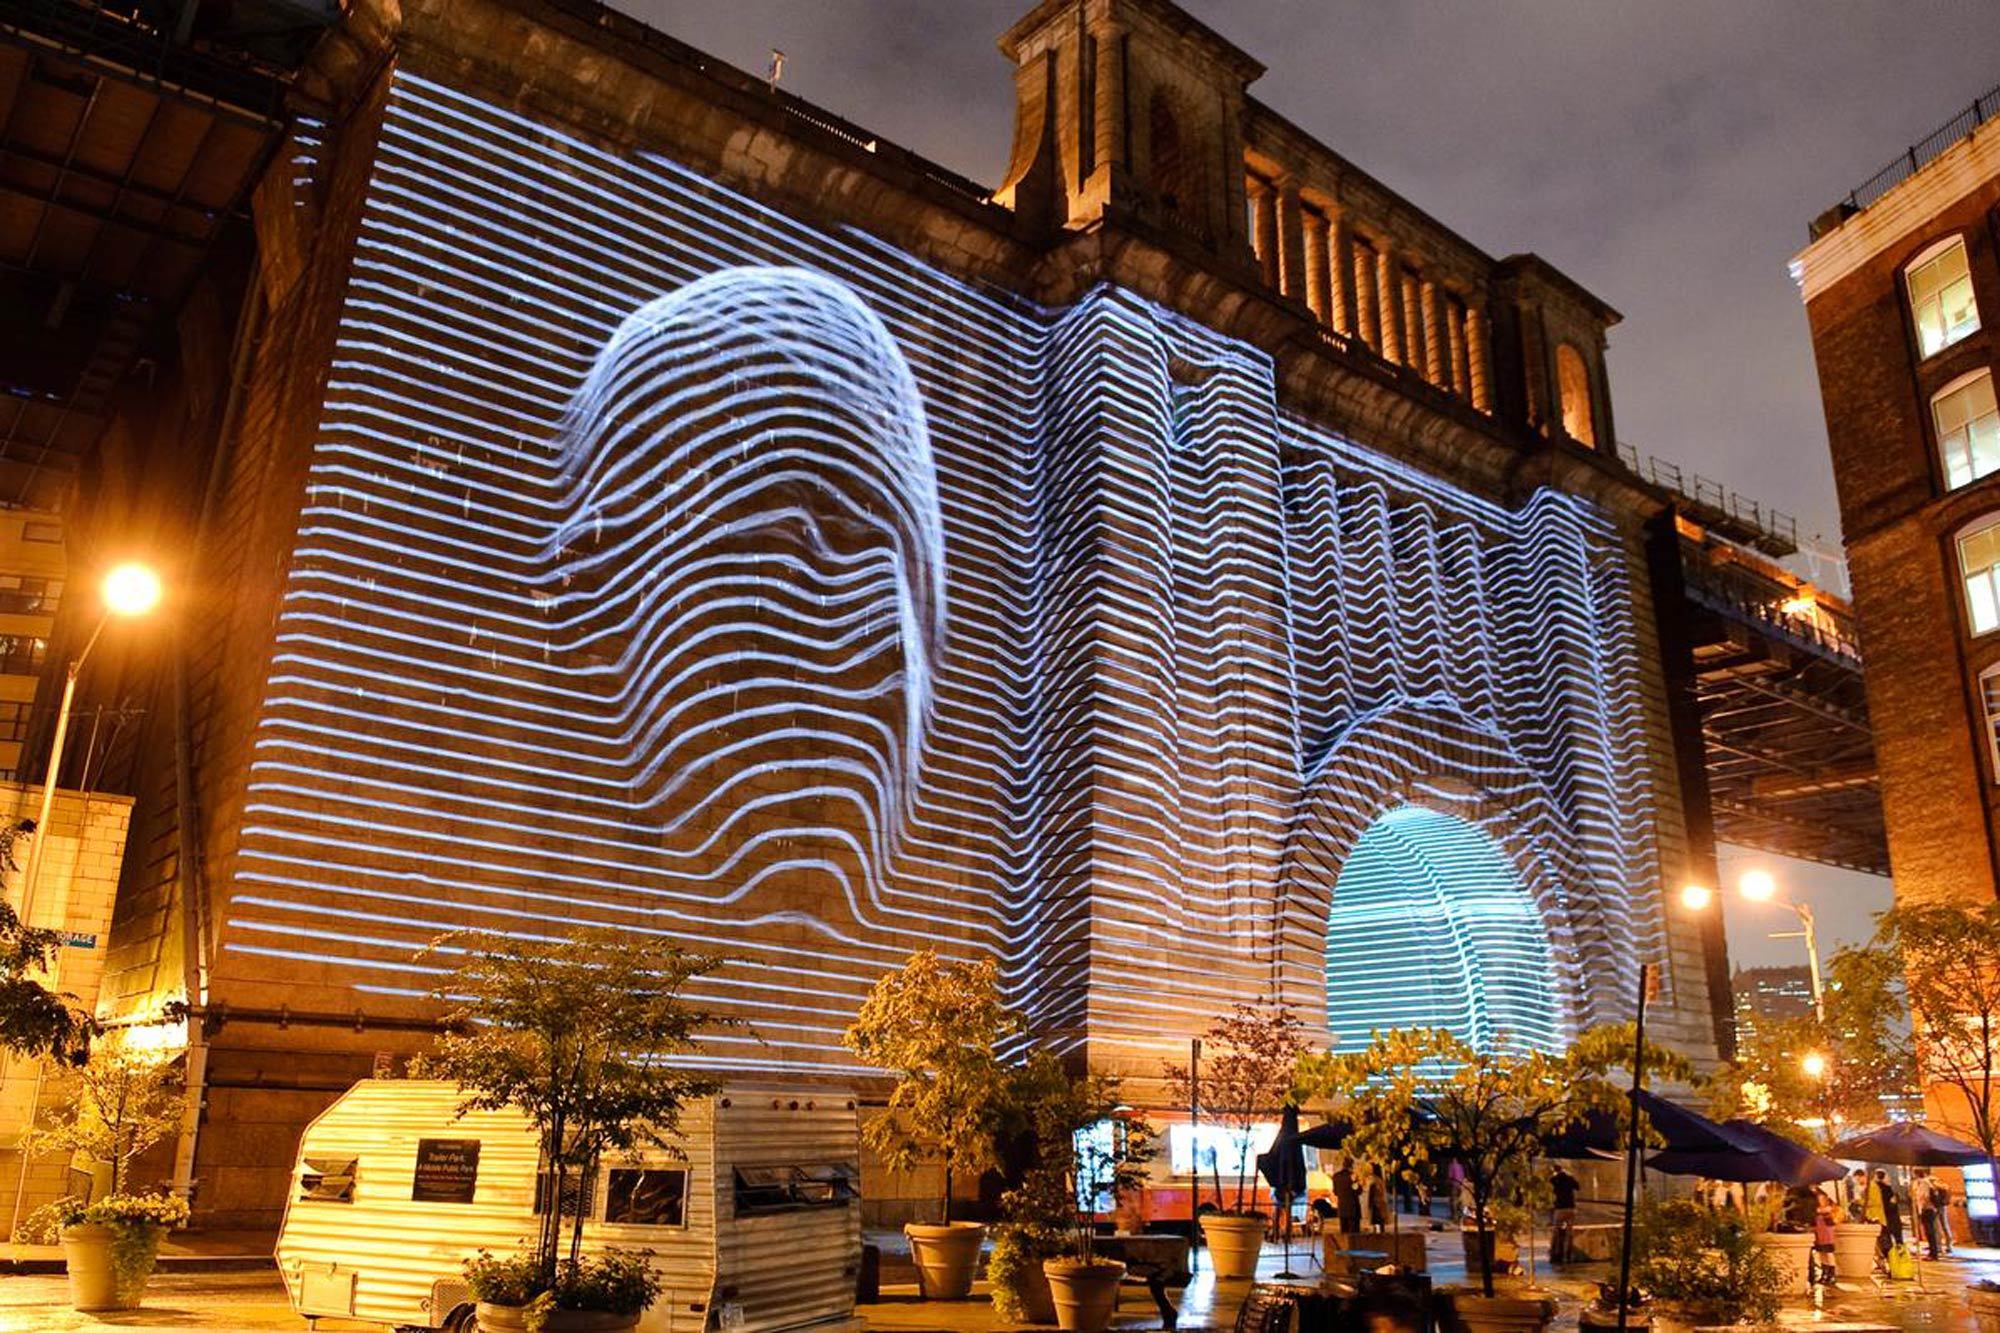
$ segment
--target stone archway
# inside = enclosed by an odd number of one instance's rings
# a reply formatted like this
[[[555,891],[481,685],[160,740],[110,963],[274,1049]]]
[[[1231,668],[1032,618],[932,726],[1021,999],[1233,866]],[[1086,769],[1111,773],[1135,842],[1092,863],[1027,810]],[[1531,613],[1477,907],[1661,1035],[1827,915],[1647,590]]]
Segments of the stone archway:
[[[1554,976],[1549,936],[1542,916],[1515,866],[1494,839],[1468,820],[1421,805],[1398,805],[1375,818],[1350,850],[1334,887],[1324,948],[1328,1026],[1341,1049],[1365,1046],[1372,1030],[1398,1028],[1443,1028],[1478,1049],[1509,1048],[1554,1052],[1562,1048],[1562,1003]]]

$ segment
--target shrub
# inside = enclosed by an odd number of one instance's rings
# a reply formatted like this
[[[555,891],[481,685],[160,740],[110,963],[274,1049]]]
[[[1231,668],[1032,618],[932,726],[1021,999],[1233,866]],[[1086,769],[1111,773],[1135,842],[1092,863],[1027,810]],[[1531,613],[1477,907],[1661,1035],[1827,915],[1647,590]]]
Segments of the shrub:
[[[1783,1278],[1770,1256],[1756,1244],[1753,1234],[1738,1221],[1685,1198],[1647,1206],[1638,1219],[1634,1239],[1634,1272],[1637,1282],[1657,1299],[1686,1307],[1705,1323],[1764,1322],[1776,1315],[1783,1287]]]
[[[554,1287],[545,1287],[536,1258],[530,1251],[499,1257],[483,1250],[462,1265],[475,1299],[496,1305],[523,1308],[530,1333],[539,1333],[552,1310],[584,1310],[633,1315],[649,1307],[662,1291],[662,1282],[649,1264],[651,1251],[611,1251],[559,1263]]]
[[[1062,1256],[1071,1248],[1064,1228],[1028,1223],[1007,1223],[996,1228],[987,1267],[987,1275],[994,1309],[1003,1321],[1010,1323],[1026,1322],[1031,1314],[1021,1300],[1021,1293],[1040,1271],[1043,1260]]]

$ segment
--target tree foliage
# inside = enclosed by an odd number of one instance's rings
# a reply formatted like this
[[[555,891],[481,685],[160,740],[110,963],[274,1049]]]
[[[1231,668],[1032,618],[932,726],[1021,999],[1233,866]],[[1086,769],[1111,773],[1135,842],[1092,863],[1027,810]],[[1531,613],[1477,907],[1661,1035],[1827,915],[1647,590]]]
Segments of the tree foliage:
[[[1843,949],[1828,962],[1824,995],[1825,1021],[1813,1014],[1781,1019],[1760,1019],[1741,1040],[1735,1059],[1719,1068],[1705,1083],[1709,1112],[1720,1118],[1746,1117],[1813,1149],[1824,1148],[1855,1127],[1880,1123],[1887,1118],[1884,1102],[1915,1091],[1914,1059],[1896,958],[1883,949]],[[1807,1073],[1803,1062],[1810,1053],[1823,1057],[1823,1073],[1817,1077]]]
[[[887,1107],[864,1122],[863,1139],[894,1170],[909,1170],[923,1160],[937,1160],[943,1168],[942,1216],[951,1222],[954,1177],[961,1172],[975,1176],[999,1165],[995,1139],[1007,1099],[1009,1077],[999,1058],[999,1044],[1018,1029],[1000,997],[997,968],[990,960],[968,963],[948,961],[927,950],[914,954],[901,969],[879,978],[842,1040],[862,1060],[897,1076]]]
[[[580,928],[558,943],[493,935],[453,935],[434,943],[426,954],[458,957],[460,965],[437,994],[451,1006],[449,1019],[459,1030],[441,1038],[423,1071],[459,1083],[465,1092],[459,1111],[516,1107],[525,1113],[537,1131],[549,1200],[534,1253],[534,1269],[544,1291],[555,1287],[563,1218],[559,1201],[572,1180],[589,1181],[605,1153],[631,1152],[643,1146],[674,1148],[681,1112],[690,1102],[716,1093],[719,1085],[678,1065],[673,1058],[699,1050],[698,1034],[734,1025],[734,1020],[700,1007],[684,995],[688,984],[724,966],[720,956],[690,953],[652,936],[605,928]],[[579,1208],[570,1231],[568,1264],[579,1261],[583,1218]]]
[[[12,904],[0,899],[0,1049],[26,1059],[48,1058],[66,1064],[81,1064],[87,1057],[97,1026],[89,1014],[76,1005],[75,996],[51,990],[39,978],[52,968],[62,946],[62,932],[26,926]],[[0,870],[19,871],[14,847],[21,837],[36,834],[31,818],[0,829]]]
[[[1442,1029],[1377,1032],[1368,1047],[1358,1052],[1310,1054],[1297,1061],[1296,1090],[1302,1099],[1327,1101],[1353,1128],[1345,1147],[1350,1155],[1383,1163],[1407,1178],[1420,1181],[1432,1164],[1457,1161],[1464,1172],[1478,1232],[1487,1232],[1499,1210],[1523,1207],[1541,1186],[1536,1170],[1545,1142],[1599,1110],[1625,1115],[1630,1100],[1611,1075],[1630,1064],[1635,1041],[1631,1025],[1611,1025],[1586,1031],[1563,1056],[1503,1049],[1480,1051]],[[1685,1078],[1691,1073],[1684,1058],[1649,1043],[1645,1053],[1646,1073],[1669,1079]],[[1482,1291],[1493,1295],[1491,1250],[1480,1246]]]
[[[1916,1067],[1932,1091],[1949,1090],[1943,1104],[1947,1119],[1964,1125],[1992,1161],[2000,1158],[2000,903],[1989,902],[1976,906],[1916,903],[1899,906],[1878,918],[1878,930],[1869,948],[1869,977],[1891,995],[1899,990],[1910,1015]]]
[[[1278,1113],[1291,1096],[1295,1068],[1308,1049],[1303,1025],[1283,1002],[1269,1001],[1259,1004],[1237,1004],[1203,1034],[1203,1058],[1198,1069],[1170,1062],[1163,1071],[1173,1097],[1181,1105],[1198,1104],[1202,1113],[1221,1125],[1229,1135],[1236,1160],[1236,1199],[1233,1211],[1241,1215],[1255,1212],[1249,1206],[1250,1170],[1258,1125]]]
[[[1121,1112],[1121,1080],[1094,1072],[1075,1073],[1050,1052],[1039,1050],[1010,1072],[1005,1120],[1029,1139],[1032,1150],[1019,1184],[1002,1196],[1001,1205],[1011,1224],[1035,1230],[1070,1232],[1065,1249],[1089,1258],[1098,1200],[1138,1188],[1153,1153],[1154,1130],[1141,1119]]]
[[[182,1080],[177,1066],[149,1052],[136,1051],[120,1038],[99,1042],[86,1063],[68,1077],[61,1101],[47,1119],[24,1136],[22,1149],[31,1154],[65,1151],[78,1153],[108,1170],[106,1198],[117,1197],[128,1192],[133,1161],[176,1131],[183,1117]]]

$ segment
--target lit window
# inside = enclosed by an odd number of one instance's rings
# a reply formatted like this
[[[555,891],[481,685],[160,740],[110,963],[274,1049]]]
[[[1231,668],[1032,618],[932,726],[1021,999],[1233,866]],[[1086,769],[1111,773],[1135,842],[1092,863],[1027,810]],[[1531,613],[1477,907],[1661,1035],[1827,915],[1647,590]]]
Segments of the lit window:
[[[1959,536],[1958,542],[1959,563],[1966,595],[1969,618],[1973,634],[1983,634],[2000,627],[2000,517]]]
[[[1980,677],[1980,686],[1989,741],[1989,753],[1993,766],[1994,780],[2000,783],[2000,664],[1987,669]]]
[[[1989,371],[1979,371],[1953,382],[1932,399],[1933,414],[1948,489],[1955,489],[2000,469],[2000,409],[1996,409],[1995,387]]]
[[[1566,343],[1557,348],[1558,389],[1563,428],[1566,435],[1579,443],[1595,447],[1596,443],[1593,424],[1589,372],[1581,353],[1574,347]]]
[[[1980,320],[1970,278],[1966,252],[1962,239],[1954,237],[1919,256],[1906,270],[1909,298],[1916,325],[1921,356],[1928,357],[1980,329]]]

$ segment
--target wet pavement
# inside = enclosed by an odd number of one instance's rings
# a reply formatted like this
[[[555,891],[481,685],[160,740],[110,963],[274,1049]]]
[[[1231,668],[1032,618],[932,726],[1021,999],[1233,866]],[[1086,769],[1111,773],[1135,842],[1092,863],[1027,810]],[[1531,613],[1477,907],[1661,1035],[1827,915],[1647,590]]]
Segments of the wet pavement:
[[[53,1333],[114,1328],[169,1330],[303,1333],[305,1322],[291,1312],[275,1272],[192,1271],[183,1263],[155,1276],[143,1310],[86,1316],[69,1310],[66,1280],[56,1273],[20,1273],[0,1277],[0,1333]],[[1972,1333],[1973,1324],[1964,1304],[1965,1286],[1982,1278],[2000,1280],[2000,1250],[1962,1250],[1957,1261],[1923,1266],[1923,1283],[1851,1283],[1828,1295],[1819,1309],[1801,1300],[1785,1310],[1779,1324],[1804,1333],[1860,1333],[1864,1330],[1893,1330],[1897,1333]],[[869,1329],[895,1333],[1010,1333],[1019,1326],[997,1320],[981,1284],[973,1299],[960,1302],[923,1302],[907,1278],[908,1268],[887,1254],[882,1302],[859,1307]],[[1194,1283],[1183,1294],[1181,1328],[1192,1333],[1230,1330],[1247,1283],[1215,1283],[1202,1256]],[[1553,1279],[1542,1269],[1541,1280],[1558,1294],[1558,1333],[1574,1333],[1578,1311],[1608,1273],[1608,1264],[1567,1266]],[[1433,1233],[1428,1247],[1433,1276],[1440,1284],[1464,1280],[1456,1233]],[[1144,1290],[1129,1287],[1122,1295],[1115,1329],[1137,1331],[1162,1327]],[[1318,1279],[1306,1245],[1292,1250],[1291,1268],[1307,1285]],[[1260,1268],[1260,1280],[1273,1279],[1286,1262],[1278,1246],[1268,1246]],[[330,1333],[378,1328],[357,1321],[321,1320],[318,1327]],[[229,1257],[211,1249],[210,1257]]]

